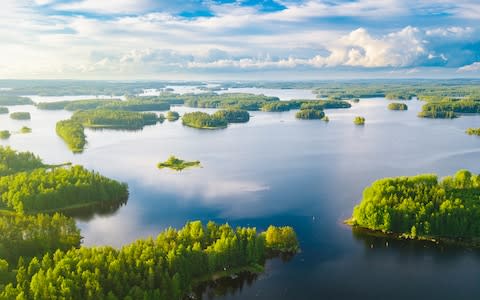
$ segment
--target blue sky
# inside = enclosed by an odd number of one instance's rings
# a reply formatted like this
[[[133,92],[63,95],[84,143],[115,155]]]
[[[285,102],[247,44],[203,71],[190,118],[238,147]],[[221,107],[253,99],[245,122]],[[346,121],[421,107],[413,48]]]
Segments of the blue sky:
[[[141,79],[268,79],[277,80],[350,78],[421,77],[479,77],[480,71],[480,1],[476,0],[304,0],[182,0],[3,0],[0,15],[0,78]]]

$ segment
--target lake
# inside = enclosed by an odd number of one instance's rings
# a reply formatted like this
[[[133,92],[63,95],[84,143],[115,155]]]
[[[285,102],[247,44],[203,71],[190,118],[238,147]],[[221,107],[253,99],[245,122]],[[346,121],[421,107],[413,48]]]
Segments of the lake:
[[[415,117],[423,103],[416,100],[407,101],[409,111],[391,111],[386,108],[389,101],[382,98],[360,100],[351,109],[325,110],[331,122],[296,120],[294,111],[278,113],[252,112],[250,123],[229,125],[228,129],[211,131],[185,127],[178,121],[148,126],[139,131],[86,130],[88,144],[84,154],[72,154],[60,138],[55,135],[55,123],[70,116],[67,111],[41,111],[32,106],[10,106],[11,111],[30,111],[33,118],[29,121],[16,121],[0,115],[0,129],[19,130],[23,125],[33,128],[32,134],[15,134],[0,143],[21,150],[29,150],[39,155],[48,163],[74,162],[129,184],[130,196],[128,203],[115,212],[77,218],[86,245],[109,245],[120,246],[136,239],[156,234],[169,226],[179,227],[189,220],[213,220],[238,225],[255,226],[263,231],[269,224],[294,226],[303,251],[288,261],[279,258],[268,261],[265,273],[256,277],[248,276],[221,282],[202,291],[204,299],[404,299],[408,298],[443,299],[476,299],[480,292],[480,252],[411,241],[397,241],[353,232],[341,222],[350,216],[353,208],[361,200],[363,188],[380,177],[434,173],[445,176],[465,167],[476,173],[480,172],[480,137],[465,135],[464,130],[469,127],[480,127],[480,116],[465,116],[451,120],[429,120]],[[187,160],[200,160],[203,167],[179,172],[157,169],[156,164],[172,154]],[[358,115],[366,117],[366,126],[355,126],[351,120]],[[198,109],[174,107],[180,114]],[[304,98],[310,91],[302,91],[291,98]],[[277,96],[283,96],[286,90],[276,90]]]

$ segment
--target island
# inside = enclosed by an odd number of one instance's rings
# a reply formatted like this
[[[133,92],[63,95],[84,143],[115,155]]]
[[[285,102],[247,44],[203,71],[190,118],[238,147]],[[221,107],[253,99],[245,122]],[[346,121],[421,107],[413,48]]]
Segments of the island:
[[[5,106],[24,105],[31,105],[35,103],[30,99],[31,98],[18,96],[12,95],[0,95],[0,104],[1,106]]]
[[[189,113],[185,113],[182,117],[182,121],[183,125],[190,127],[201,129],[219,129],[226,128],[228,124],[227,120],[223,118],[206,113],[202,112],[193,112]]]
[[[64,109],[70,111],[94,109],[107,105],[122,101],[119,99],[86,99],[82,100],[65,101],[47,102],[41,102],[36,104],[37,108],[43,110],[60,110]]]
[[[56,123],[56,131],[57,135],[63,139],[73,153],[82,153],[84,149],[86,142],[86,137],[84,132],[84,128],[82,124],[76,121],[70,120],[63,120]]]
[[[181,171],[187,168],[196,167],[200,167],[200,161],[188,161],[182,160],[172,155],[164,162],[156,164],[159,169],[168,168],[173,169],[171,170]]]
[[[480,128],[468,128],[466,131],[467,134],[470,135],[475,135],[480,136]]]
[[[404,103],[398,103],[394,102],[396,103],[391,103],[386,107],[390,110],[393,110],[404,111],[408,110],[408,106]]]
[[[205,225],[198,221],[191,221],[179,230],[169,228],[156,237],[136,241],[119,249],[111,247],[81,247],[53,253],[48,252],[39,258],[35,257],[27,262],[20,258],[20,264],[9,267],[7,262],[3,261],[4,269],[16,269],[16,279],[8,282],[0,295],[1,299],[19,299],[20,295],[40,295],[48,291],[49,298],[86,299],[143,299],[176,300],[185,299],[196,286],[216,278],[227,277],[243,272],[258,273],[263,272],[265,259],[285,253],[297,253],[299,249],[298,241],[293,228],[269,226],[265,232],[257,232],[256,228],[248,227],[233,228],[227,224],[217,224],[210,221]],[[62,272],[62,276],[50,276],[56,272]],[[77,241],[73,235],[72,240]]]
[[[75,112],[72,116],[71,120],[79,123],[86,127],[95,128],[126,129],[137,130],[142,128],[147,125],[153,125],[157,123],[159,119],[158,115],[154,113],[145,113],[125,111],[98,109],[92,110],[83,110]]]
[[[389,100],[410,100],[412,99],[414,95],[406,91],[404,92],[390,92],[385,95],[385,98]]]
[[[458,117],[458,114],[467,113],[473,113],[477,114],[480,113],[480,101],[468,99],[442,98],[441,99],[435,98],[426,98],[430,101],[424,105],[423,104],[422,110],[418,115],[419,117],[428,118],[439,118],[450,119]]]
[[[0,106],[0,114],[7,114],[9,113],[9,109],[6,107]]]
[[[25,134],[31,133],[32,131],[32,129],[30,127],[24,126],[20,129],[20,133]]]
[[[460,170],[453,176],[449,176],[439,180],[435,174],[425,174],[414,176],[407,176],[381,179],[374,182],[364,190],[362,202],[354,208],[352,218],[346,221],[350,225],[370,230],[374,233],[381,233],[398,238],[418,239],[458,244],[475,247],[480,247],[480,212],[478,205],[480,198],[480,176],[465,170]]]
[[[312,119],[316,119],[320,120],[320,119],[324,118],[325,114],[323,111],[324,110],[316,109],[301,109],[296,113],[295,117],[299,119],[308,119],[308,120]]]
[[[30,120],[31,118],[31,116],[29,112],[14,112],[10,114],[10,118],[16,120]]]
[[[166,114],[166,119],[169,121],[175,121],[179,119],[180,117],[179,113],[175,111],[168,111]]]
[[[231,109],[226,109],[220,110],[214,113],[213,116],[219,118],[225,119],[228,123],[244,123],[249,121],[250,117],[250,115],[248,111],[243,109],[239,109],[229,108]]]
[[[11,134],[9,130],[0,130],[0,139],[6,139],[10,138]]]
[[[355,125],[364,125],[365,123],[365,118],[360,116],[356,116],[353,121]]]

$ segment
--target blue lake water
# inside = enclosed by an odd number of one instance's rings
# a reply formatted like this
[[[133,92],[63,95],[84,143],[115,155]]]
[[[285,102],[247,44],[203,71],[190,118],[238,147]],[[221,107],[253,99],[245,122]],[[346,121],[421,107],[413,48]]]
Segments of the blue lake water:
[[[189,220],[214,220],[231,224],[255,226],[263,230],[270,224],[295,226],[303,251],[288,262],[277,259],[267,261],[267,271],[255,279],[223,285],[207,290],[204,299],[340,299],[358,298],[367,299],[432,299],[476,299],[480,292],[480,252],[415,242],[401,242],[354,233],[341,222],[350,216],[353,206],[360,201],[363,189],[376,179],[387,176],[413,175],[420,173],[437,173],[442,176],[451,174],[464,167],[476,173],[480,172],[480,138],[466,135],[464,131],[469,127],[480,127],[480,116],[465,116],[452,120],[433,120],[417,118],[422,102],[416,100],[408,101],[409,111],[391,111],[386,108],[389,101],[377,98],[354,103],[352,109],[326,110],[331,122],[296,120],[294,111],[279,113],[253,112],[249,123],[231,125],[225,130],[205,131],[182,126],[181,121],[164,123],[146,127],[141,131],[86,130],[88,144],[84,154],[71,154],[62,140],[55,135],[55,123],[70,116],[67,111],[41,111],[32,106],[10,106],[10,111],[30,111],[33,118],[29,121],[10,120],[7,115],[0,115],[0,129],[19,130],[23,125],[33,128],[32,134],[15,134],[0,143],[21,150],[29,150],[41,156],[48,163],[71,162],[84,165],[105,175],[129,183],[130,197],[127,204],[114,213],[78,219],[85,245],[108,245],[120,246],[135,239],[153,235],[170,226],[179,227]],[[185,170],[179,173],[168,170],[158,170],[155,165],[172,154],[187,160],[200,160],[203,168]],[[351,120],[358,115],[366,117],[366,126],[355,126]],[[174,107],[180,114],[198,109]]]

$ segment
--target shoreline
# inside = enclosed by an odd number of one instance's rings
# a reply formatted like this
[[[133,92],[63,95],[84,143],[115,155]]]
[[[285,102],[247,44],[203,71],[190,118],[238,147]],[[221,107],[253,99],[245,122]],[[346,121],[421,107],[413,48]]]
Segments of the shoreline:
[[[365,234],[376,237],[393,238],[391,239],[410,241],[424,241],[433,243],[438,245],[441,244],[460,247],[480,249],[480,238],[476,239],[468,239],[449,237],[435,236],[419,235],[414,237],[406,233],[385,232],[381,230],[376,230],[361,226],[357,224],[350,218],[343,221],[343,225],[344,224],[358,230]]]

